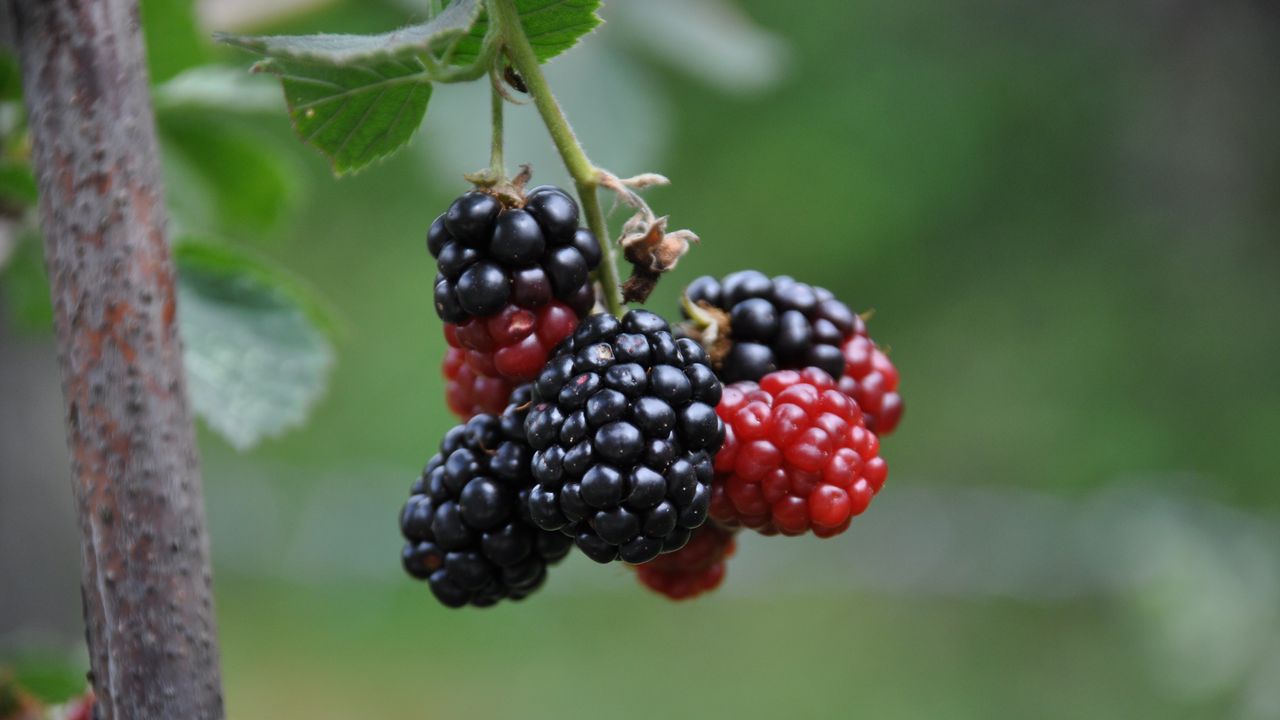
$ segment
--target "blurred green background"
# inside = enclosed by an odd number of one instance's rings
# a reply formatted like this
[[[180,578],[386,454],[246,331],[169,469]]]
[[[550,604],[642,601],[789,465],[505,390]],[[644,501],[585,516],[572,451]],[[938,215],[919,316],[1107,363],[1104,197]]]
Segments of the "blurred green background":
[[[231,718],[476,717],[1280,718],[1280,392],[1275,359],[1280,351],[1280,12],[1271,2],[1190,0],[1059,4],[1001,0],[775,3],[762,0],[613,0],[599,32],[547,68],[594,161],[622,175],[657,170],[674,182],[647,195],[656,210],[704,239],[656,291],[652,306],[672,318],[679,287],[698,275],[752,267],[829,287],[858,310],[876,309],[870,328],[901,369],[907,416],[883,448],[891,469],[887,488],[845,536],[827,542],[744,537],[719,593],[678,605],[643,591],[625,569],[571,558],[532,600],[484,611],[446,611],[399,571],[396,515],[410,482],[449,425],[438,366],[444,345],[430,302],[433,270],[423,244],[426,227],[464,187],[460,174],[487,164],[486,89],[439,87],[419,137],[395,158],[341,181],[291,135],[284,115],[196,118],[268,140],[270,167],[226,166],[250,186],[277,171],[271,230],[222,230],[290,268],[321,292],[339,318],[332,384],[307,425],[241,454],[207,429],[200,433]],[[0,510],[44,519],[7,527],[0,651],[36,675],[58,665],[80,669],[76,551],[50,339],[11,327],[1,330]],[[262,3],[206,2],[203,29],[383,31],[421,15],[412,2],[345,1],[265,19]],[[533,160],[536,181],[566,182],[531,106],[511,108],[507,161]],[[249,57],[219,51],[222,62],[247,67]],[[181,168],[165,160],[171,183],[183,183]]]

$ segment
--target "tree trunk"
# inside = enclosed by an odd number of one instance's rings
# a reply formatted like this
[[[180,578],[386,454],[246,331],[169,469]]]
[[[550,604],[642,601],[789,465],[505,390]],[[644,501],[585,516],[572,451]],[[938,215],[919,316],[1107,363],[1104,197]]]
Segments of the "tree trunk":
[[[21,65],[39,189],[46,264],[51,284],[76,500],[81,532],[84,618],[100,718],[222,718],[223,706],[201,483],[177,327],[173,268],[166,236],[166,216],[136,0],[9,0]]]

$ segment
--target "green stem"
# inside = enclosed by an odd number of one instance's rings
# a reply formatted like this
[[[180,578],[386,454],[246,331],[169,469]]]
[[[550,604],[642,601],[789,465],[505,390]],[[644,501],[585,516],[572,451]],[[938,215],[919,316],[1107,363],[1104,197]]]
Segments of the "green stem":
[[[422,53],[418,56],[425,68],[423,74],[429,81],[449,84],[477,80],[489,72],[498,48],[498,33],[491,30],[484,39],[474,62],[463,66],[450,66],[447,59],[452,56],[452,47],[442,62],[428,53]]]
[[[595,273],[603,289],[606,308],[616,316],[621,316],[624,311],[619,290],[619,278],[613,245],[608,236],[604,215],[597,193],[600,173],[587,157],[550,88],[533,48],[525,33],[513,0],[488,0],[489,13],[499,25],[500,41],[513,65],[522,78],[576,187],[588,227],[599,240],[603,251],[602,263]]]
[[[496,84],[497,81],[495,77],[491,83],[491,123],[492,129],[491,152],[491,172],[495,180],[500,182],[505,180],[505,171],[503,149],[504,100]]]

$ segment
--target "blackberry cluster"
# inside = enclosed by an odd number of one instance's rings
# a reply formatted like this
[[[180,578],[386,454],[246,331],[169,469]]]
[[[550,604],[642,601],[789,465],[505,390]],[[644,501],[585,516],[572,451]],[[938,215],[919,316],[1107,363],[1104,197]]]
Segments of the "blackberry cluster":
[[[438,272],[434,291],[436,311],[445,322],[445,335],[451,346],[464,351],[467,364],[480,375],[522,383],[535,378],[553,349],[595,305],[595,291],[588,274],[600,264],[603,251],[591,231],[578,227],[578,207],[565,191],[549,186],[541,186],[528,192],[521,207],[504,207],[498,198],[480,191],[468,192],[455,200],[446,212],[434,221],[428,233],[428,248],[437,261]]]
[[[490,606],[504,598],[519,600],[534,592],[545,579],[547,566],[561,560],[571,548],[572,541],[561,534],[541,531],[530,522],[528,511],[532,451],[523,437],[524,411],[531,399],[531,389],[526,385],[512,393],[511,403],[501,416],[483,413],[450,430],[414,485],[401,515],[401,530],[406,542],[402,555],[404,568],[411,576],[426,581],[435,597],[447,607]]]
[[[703,303],[728,315],[730,348],[715,369],[723,382],[756,381],[774,370],[816,367],[837,378],[843,373],[845,361],[840,348],[845,339],[855,331],[857,316],[828,290],[799,282],[787,276],[771,278],[758,271],[746,270],[727,275],[721,281],[707,275],[696,279],[686,289],[687,300],[696,304]]]
[[[688,544],[679,550],[659,557],[647,563],[635,567],[637,578],[643,585],[673,600],[680,600],[692,598],[715,589],[721,584],[725,575],[727,558],[733,555],[736,548],[735,531],[722,527],[714,522],[707,522],[695,531]]]
[[[526,438],[534,450],[531,470],[536,483],[528,496],[531,518],[541,529],[565,533],[591,559],[603,563],[618,559],[639,564],[682,547],[707,517],[713,476],[713,457],[724,439],[724,428],[715,410],[723,391],[700,345],[689,339],[674,340],[667,322],[651,312],[633,309],[620,320],[606,313],[587,318],[559,349],[535,383],[535,403],[525,421]]]
[[[715,459],[716,481],[711,508],[712,519],[729,526],[743,525],[767,534],[799,535],[809,531],[820,537],[831,537],[847,529],[853,516],[863,513],[886,480],[887,466],[879,454],[879,438],[866,428],[858,403],[837,388],[836,381],[817,367],[799,371],[779,371],[763,377],[759,384],[745,381],[727,386],[717,410],[726,425],[726,439]]]
[[[582,316],[594,306],[594,293],[587,275],[601,262],[601,246],[589,230],[578,227],[579,206],[564,192],[551,186],[541,186],[529,192],[522,208],[504,208],[498,197],[479,191],[471,191],[456,199],[447,210],[431,224],[427,238],[428,249],[437,262],[438,272],[434,289],[435,308],[443,321],[460,324],[471,318],[497,316],[508,305],[528,309],[540,308],[557,299]]]

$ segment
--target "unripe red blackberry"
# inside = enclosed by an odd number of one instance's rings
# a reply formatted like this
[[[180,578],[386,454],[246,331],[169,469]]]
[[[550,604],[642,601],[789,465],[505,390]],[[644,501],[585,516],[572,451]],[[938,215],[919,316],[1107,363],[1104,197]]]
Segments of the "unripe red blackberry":
[[[444,323],[445,337],[450,346],[464,351],[467,364],[479,375],[504,379],[514,382],[526,382],[535,378],[550,357],[552,350],[578,326],[580,316],[560,301],[553,301],[537,309],[528,309],[509,304],[497,315],[486,318],[473,318],[459,325]]]
[[[858,317],[854,332],[841,347],[845,363],[844,374],[839,380],[839,389],[855,399],[863,413],[867,428],[881,437],[890,434],[898,425],[904,410],[903,400],[897,391],[899,383],[899,373],[888,357],[869,337],[863,319]]]
[[[736,551],[735,531],[720,526],[714,522],[707,522],[695,531],[687,545],[677,551],[659,556],[653,560],[635,567],[637,578],[643,585],[673,600],[689,599],[717,588],[724,579],[727,559]]]
[[[723,427],[714,410],[722,391],[701,347],[690,339],[674,340],[666,322],[653,313],[634,309],[620,320],[607,313],[588,317],[557,351],[535,384],[535,404],[526,417],[525,432],[534,451],[532,470],[536,483],[530,494],[531,518],[543,529],[564,532],[593,560],[640,563],[683,546],[706,517],[713,471],[712,458],[723,440]]]
[[[512,382],[502,378],[482,376],[467,364],[465,351],[451,347],[446,350],[442,366],[442,373],[446,381],[446,399],[449,409],[464,422],[479,414],[500,414],[508,403],[508,399],[514,387]]]
[[[817,367],[838,378],[843,371],[844,361],[840,349],[845,337],[855,332],[855,314],[827,290],[801,283],[787,276],[771,278],[758,271],[747,270],[729,274],[721,281],[709,276],[698,277],[686,288],[686,297],[691,304],[703,304],[721,312],[728,324],[728,348],[714,367],[723,382],[756,381],[774,370]],[[681,331],[691,335],[698,334],[691,323],[684,323]]]
[[[767,534],[799,535],[809,531],[823,538],[844,532],[852,518],[865,510],[886,479],[888,467],[879,455],[879,438],[867,429],[857,404],[837,387],[832,377],[814,367],[799,371],[779,371],[765,376],[758,384],[746,381],[726,386],[717,411],[725,424],[725,443],[715,458],[716,478],[710,512],[714,520],[731,526],[742,525]]]
[[[516,390],[502,415],[481,414],[450,430],[412,489],[399,521],[406,542],[401,557],[405,569],[412,577],[426,581],[439,602],[451,607],[491,605],[505,598],[520,600],[542,585],[548,566],[564,558],[573,542],[562,535],[537,529],[527,515],[532,451],[523,437],[524,414],[532,392],[527,386]]]

